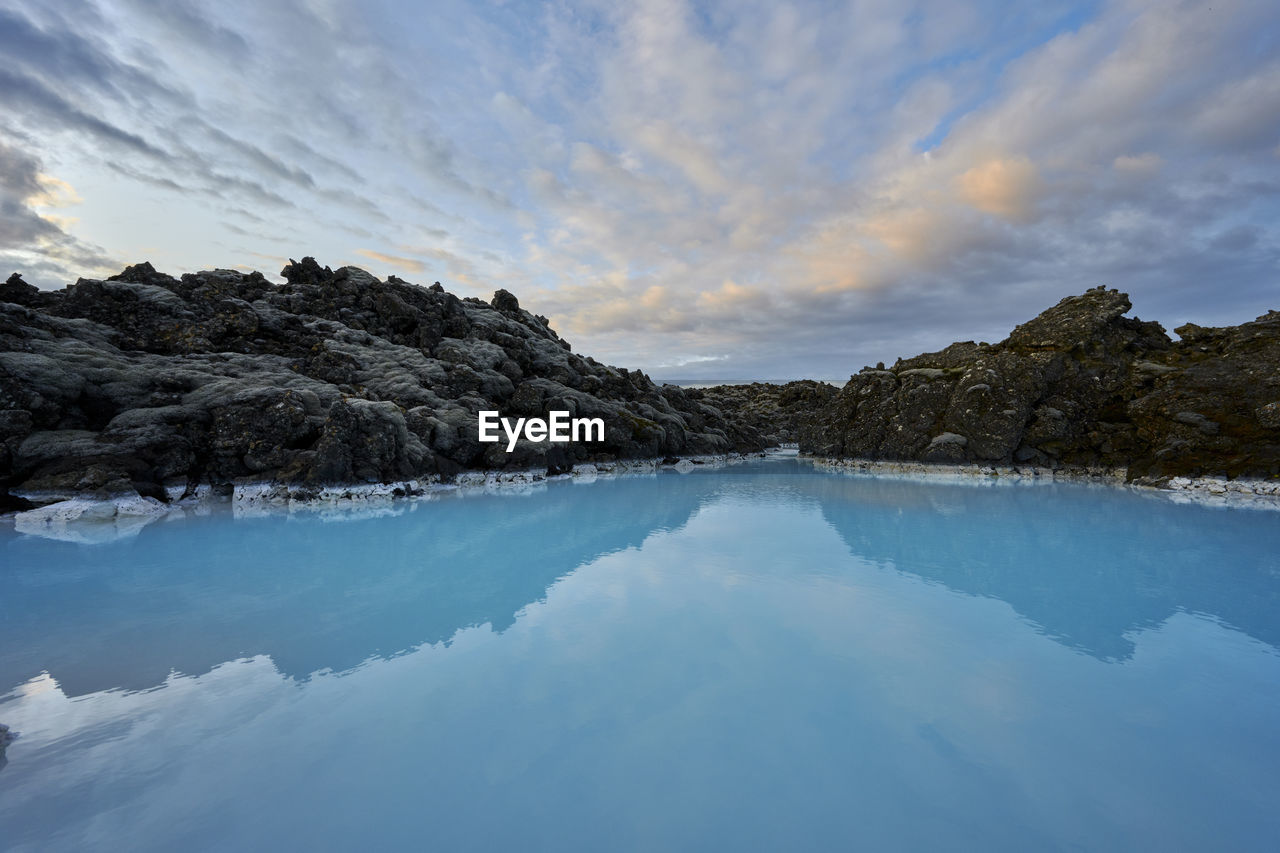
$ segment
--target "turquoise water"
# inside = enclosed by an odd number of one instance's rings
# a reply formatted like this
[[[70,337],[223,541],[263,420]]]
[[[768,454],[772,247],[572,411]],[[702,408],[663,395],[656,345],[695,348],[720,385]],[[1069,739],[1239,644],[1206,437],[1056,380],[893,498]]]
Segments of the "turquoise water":
[[[0,534],[0,720],[21,733],[0,773],[0,848],[8,850],[1095,850],[1273,850],[1280,823],[1280,514],[1183,506],[1125,491],[1062,485],[988,487],[835,476],[786,460],[585,483],[551,482],[530,495],[478,495],[408,504],[383,517],[233,519],[229,513],[152,524],[130,540],[89,546]]]

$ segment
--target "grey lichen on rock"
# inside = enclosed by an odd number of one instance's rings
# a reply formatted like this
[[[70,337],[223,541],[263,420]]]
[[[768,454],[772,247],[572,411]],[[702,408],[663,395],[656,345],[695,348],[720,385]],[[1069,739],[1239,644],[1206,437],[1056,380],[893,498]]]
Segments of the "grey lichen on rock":
[[[1259,424],[1268,429],[1280,429],[1280,401],[1274,401],[1258,407],[1255,412]]]
[[[935,462],[954,462],[963,461],[965,457],[964,449],[969,443],[967,437],[956,433],[944,432],[930,440],[927,446],[921,455],[922,461]]]

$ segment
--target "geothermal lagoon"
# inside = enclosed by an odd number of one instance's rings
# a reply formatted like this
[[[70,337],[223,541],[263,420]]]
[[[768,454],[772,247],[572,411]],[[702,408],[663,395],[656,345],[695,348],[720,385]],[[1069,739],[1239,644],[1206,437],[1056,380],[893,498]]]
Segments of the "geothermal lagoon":
[[[236,517],[227,505],[151,524],[126,538],[88,545],[0,531],[0,720],[18,733],[0,770],[0,848],[13,851],[327,849],[631,850],[930,849],[1268,849],[1280,835],[1280,518],[1274,511],[1176,504],[1159,495],[1090,485],[933,482],[825,472],[792,457],[598,480],[553,479],[522,492],[447,493],[372,509]]]

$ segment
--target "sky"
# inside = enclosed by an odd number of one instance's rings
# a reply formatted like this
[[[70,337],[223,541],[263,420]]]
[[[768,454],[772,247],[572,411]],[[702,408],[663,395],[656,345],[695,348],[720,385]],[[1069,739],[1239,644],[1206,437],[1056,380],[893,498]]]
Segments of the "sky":
[[[994,341],[1061,298],[1103,283],[1131,294],[1135,315],[1167,326],[1235,324],[1280,307],[1280,6],[1270,0],[1042,2],[723,2],[347,2],[343,0],[0,0],[0,269],[49,289],[145,260],[172,274],[215,268],[260,269],[275,281],[286,260],[310,255],[335,268],[347,264],[484,299],[505,287],[586,354],[659,377],[843,378],[863,367],[970,339]]]

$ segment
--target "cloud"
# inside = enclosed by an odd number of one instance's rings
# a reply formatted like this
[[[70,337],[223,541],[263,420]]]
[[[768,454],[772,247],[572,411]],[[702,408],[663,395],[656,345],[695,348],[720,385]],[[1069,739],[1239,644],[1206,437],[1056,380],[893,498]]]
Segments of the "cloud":
[[[483,294],[504,286],[572,337],[575,349],[632,367],[674,363],[747,376],[833,375],[969,337],[994,338],[1069,292],[1104,283],[1131,291],[1140,316],[1163,321],[1238,322],[1273,306],[1280,249],[1280,60],[1280,11],[1243,0],[1108,0],[1083,6],[1064,0],[1012,6],[979,0],[851,3],[651,0],[619,5],[577,0],[527,7],[445,0],[426,17],[393,0],[215,4],[12,0],[0,14],[0,98],[10,149],[3,226],[11,254],[57,267],[43,251],[133,255],[145,243],[160,266],[202,268],[214,244],[248,257],[358,258]],[[84,196],[74,208],[49,207],[50,173]]]
[[[35,212],[32,203],[46,191],[40,179],[39,162],[31,155],[11,147],[0,144],[0,205],[0,246],[6,249],[21,248],[43,238],[60,232],[55,225]]]
[[[979,210],[1015,222],[1025,222],[1031,218],[1032,206],[1039,181],[1038,173],[1030,161],[1025,156],[1002,159],[994,158],[969,169],[958,177],[957,184],[962,197]]]
[[[94,272],[112,264],[110,260],[99,248],[80,241],[64,230],[73,220],[47,211],[72,207],[81,201],[74,188],[66,182],[42,172],[41,163],[35,155],[8,144],[0,138],[0,263],[11,268],[2,273],[6,276],[13,271],[23,271],[32,283],[60,284],[82,272]]]
[[[1123,154],[1116,157],[1113,162],[1113,166],[1117,171],[1138,176],[1149,176],[1158,172],[1164,161],[1162,157],[1152,152],[1146,152],[1141,154],[1131,155]]]
[[[710,147],[676,128],[666,121],[658,120],[634,127],[634,138],[643,151],[673,166],[700,192],[706,194],[726,194],[731,188],[730,182],[720,170],[719,159]]]
[[[358,249],[356,253],[381,263],[409,273],[423,273],[427,266],[421,261],[416,259],[391,255],[368,249]]]
[[[17,113],[34,114],[53,128],[80,132],[110,146],[131,151],[161,160],[169,159],[168,155],[140,136],[79,108],[37,79],[0,68],[0,103]]]
[[[740,285],[730,280],[724,282],[717,291],[705,291],[699,295],[699,304],[713,312],[720,315],[747,311],[765,306],[768,301],[766,295],[759,289]]]
[[[141,15],[163,23],[169,32],[179,35],[185,43],[204,49],[219,57],[235,61],[243,61],[251,55],[252,48],[247,38],[236,30],[213,20],[205,14],[202,6],[185,0],[131,0],[130,5],[136,7]]]

